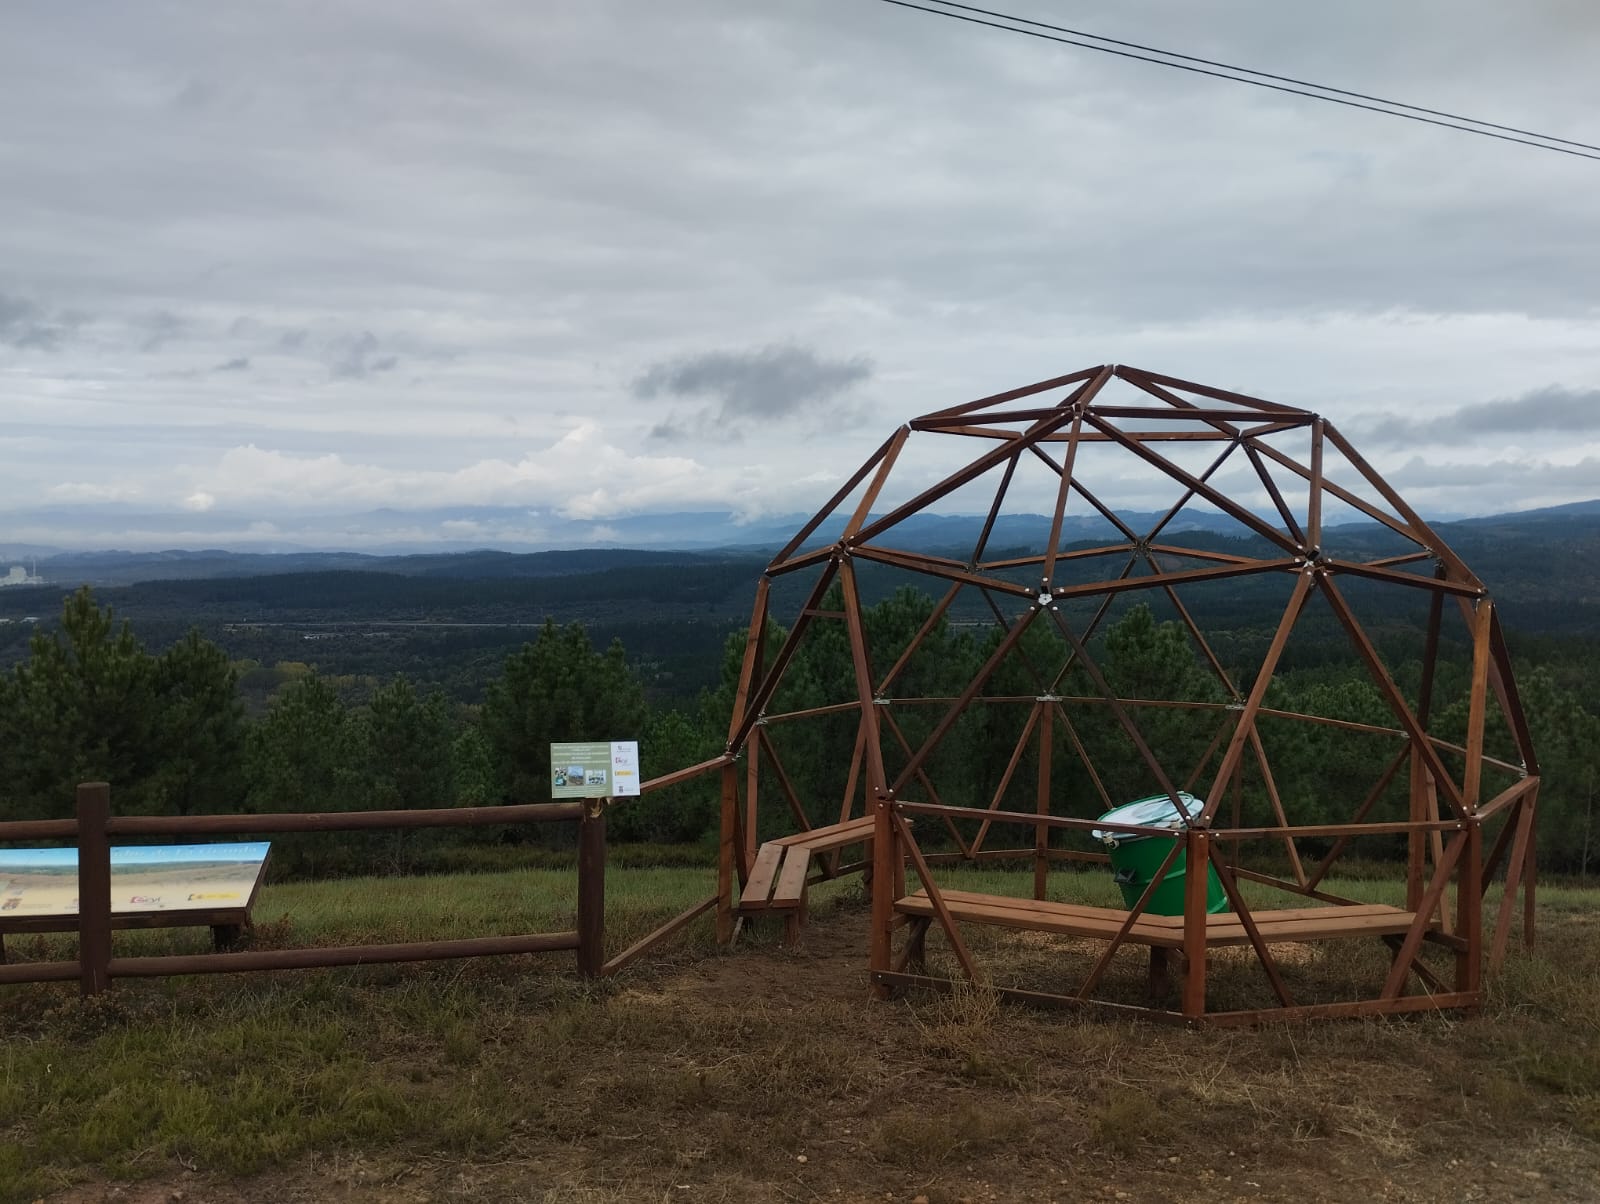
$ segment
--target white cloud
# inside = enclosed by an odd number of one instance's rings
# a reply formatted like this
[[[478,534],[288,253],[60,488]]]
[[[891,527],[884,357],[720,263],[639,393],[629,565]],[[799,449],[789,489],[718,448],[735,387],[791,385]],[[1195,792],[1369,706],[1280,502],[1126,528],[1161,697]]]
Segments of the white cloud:
[[[142,491],[135,485],[122,485],[91,482],[64,482],[49,488],[48,493],[51,499],[62,502],[79,503],[127,502],[139,499]]]
[[[193,510],[266,508],[288,511],[356,511],[380,507],[411,509],[475,505],[540,507],[566,518],[595,519],[656,507],[691,509],[697,507],[734,508],[762,488],[760,477],[743,464],[709,465],[690,457],[633,453],[610,444],[595,424],[580,424],[546,447],[527,450],[514,459],[489,457],[452,468],[394,469],[333,454],[314,456],[296,455],[251,444],[226,450],[213,466],[194,471],[197,487],[185,506]],[[443,525],[450,535],[476,534],[472,521],[457,519]]]

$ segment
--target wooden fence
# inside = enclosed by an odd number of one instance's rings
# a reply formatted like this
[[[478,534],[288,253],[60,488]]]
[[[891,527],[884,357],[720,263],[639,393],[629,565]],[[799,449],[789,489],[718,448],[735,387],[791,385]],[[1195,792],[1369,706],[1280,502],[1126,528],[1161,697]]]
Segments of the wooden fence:
[[[0,965],[0,984],[78,980],[85,995],[106,990],[116,978],[313,968],[575,950],[580,976],[593,979],[613,970],[604,960],[606,842],[604,808],[600,801],[491,807],[319,813],[183,816],[110,816],[110,786],[102,782],[78,786],[76,819],[0,822],[0,843],[46,840],[75,840],[78,848],[78,960]],[[113,957],[111,943],[110,843],[112,837],[206,837],[285,833],[496,825],[574,821],[579,825],[576,927],[575,931],[404,943],[136,957]]]

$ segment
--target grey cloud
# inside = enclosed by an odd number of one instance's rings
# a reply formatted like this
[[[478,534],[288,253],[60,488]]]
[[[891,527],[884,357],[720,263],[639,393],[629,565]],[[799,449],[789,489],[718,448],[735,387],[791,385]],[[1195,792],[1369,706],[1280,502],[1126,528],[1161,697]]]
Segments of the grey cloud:
[[[47,313],[37,304],[25,298],[0,293],[0,344],[18,349],[51,350],[57,348],[71,328],[87,320],[87,315],[76,312]]]
[[[218,87],[209,80],[194,78],[186,82],[173,99],[174,106],[180,109],[201,110],[211,107],[215,102],[219,93]]]
[[[672,441],[684,439],[689,437],[689,431],[680,423],[673,420],[667,420],[656,424],[648,432],[648,439],[659,441]]]
[[[7,134],[4,289],[38,303],[0,322],[0,355],[26,369],[0,374],[0,415],[40,404],[78,432],[13,460],[0,503],[125,455],[106,418],[164,421],[271,422],[260,445],[312,453],[392,439],[394,461],[430,462],[455,424],[492,446],[585,422],[697,458],[696,436],[741,437],[749,505],[760,507],[824,468],[799,436],[815,421],[838,463],[864,456],[889,423],[847,424],[853,402],[898,418],[1097,361],[1124,360],[1323,411],[1350,433],[1393,396],[1418,399],[1369,420],[1377,427],[1461,408],[1558,380],[1573,390],[1600,384],[1592,164],[873,5],[588,2],[561,10],[485,0],[467,16],[435,6],[221,6],[174,0],[174,20],[153,25],[132,6],[102,6],[88,23],[68,5],[9,5],[0,72],[26,121]],[[1600,109],[1600,31],[1591,0],[1464,0],[1305,6],[1257,0],[1140,0],[1097,15],[1095,31],[1292,73],[1582,139],[1581,116]],[[878,369],[849,388],[784,410],[784,394],[745,391],[756,349],[783,343],[872,353]],[[141,315],[169,308],[189,324],[167,350],[143,356]],[[244,356],[274,389],[271,408],[239,396],[244,377],[211,369]],[[159,482],[174,471],[170,450],[149,443],[127,478]],[[1579,439],[1547,427],[1524,443],[1529,458]],[[1495,467],[1514,488],[1542,498],[1543,479]],[[63,306],[92,307],[94,322],[75,335]],[[1445,443],[1439,457],[1469,462],[1476,446]],[[657,391],[637,398],[628,387],[641,371]],[[1470,62],[1494,62],[1493,79],[1461,71]]]
[[[249,357],[235,357],[219,364],[211,371],[216,372],[237,372],[247,370],[250,366],[251,362]]]
[[[872,364],[866,357],[824,358],[812,349],[793,345],[775,345],[748,352],[712,351],[654,364],[632,384],[633,395],[643,401],[664,397],[707,400],[712,404],[685,414],[671,413],[650,432],[653,439],[683,438],[692,435],[733,438],[741,434],[742,424],[755,418],[784,420],[807,415],[824,420],[854,417],[834,400],[842,393],[872,377]]]
[[[1589,434],[1600,432],[1600,389],[1571,389],[1551,384],[1514,398],[1465,405],[1456,409],[1422,418],[1380,418],[1353,425],[1352,433],[1362,442],[1391,446],[1422,444],[1449,445],[1471,443],[1483,436],[1518,436],[1532,434]]]
[[[159,350],[169,342],[183,334],[187,328],[184,320],[167,310],[159,310],[148,315],[138,323],[147,333],[141,345],[142,350],[148,352]]]
[[[1480,493],[1489,487],[1507,500],[1492,508],[1516,508],[1519,495],[1526,497],[1529,491],[1560,492],[1565,491],[1593,495],[1595,482],[1600,479],[1600,457],[1587,457],[1573,464],[1558,464],[1543,460],[1525,461],[1497,461],[1489,465],[1479,462],[1455,463],[1428,460],[1418,455],[1387,475],[1399,488],[1438,490],[1464,489]]]
[[[380,346],[379,341],[369,330],[358,336],[348,336],[334,340],[329,346],[329,367],[335,377],[359,379],[394,369],[398,363],[398,357],[392,354],[379,355]]]

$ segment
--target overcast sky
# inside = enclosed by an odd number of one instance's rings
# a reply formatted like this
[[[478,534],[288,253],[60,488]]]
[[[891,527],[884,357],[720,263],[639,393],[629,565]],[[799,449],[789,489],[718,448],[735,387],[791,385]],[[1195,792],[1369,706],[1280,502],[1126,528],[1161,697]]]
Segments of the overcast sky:
[[[18,3],[0,7],[0,552],[13,543],[178,544],[261,538],[361,545],[360,513],[382,507],[418,511],[417,538],[536,539],[546,518],[606,523],[648,510],[729,509],[752,515],[814,509],[897,423],[917,413],[1101,362],[1129,363],[1321,411],[1427,512],[1482,513],[1600,497],[1600,165],[928,17],[870,0],[547,0],[540,3]],[[1350,3],[1006,0],[1010,12],[1591,142],[1600,142],[1600,12],[1590,0],[1360,0]],[[480,528],[464,507],[507,508]]]

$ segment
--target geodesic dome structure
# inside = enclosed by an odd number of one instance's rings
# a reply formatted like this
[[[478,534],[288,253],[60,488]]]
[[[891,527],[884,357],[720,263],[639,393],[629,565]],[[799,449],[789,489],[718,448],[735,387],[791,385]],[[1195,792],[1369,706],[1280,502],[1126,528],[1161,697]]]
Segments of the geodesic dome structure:
[[[1358,1014],[1477,1003],[1483,961],[1502,957],[1519,885],[1531,941],[1538,767],[1495,608],[1481,580],[1332,425],[1315,413],[1126,366],[1099,366],[925,414],[899,427],[769,564],[758,585],[723,769],[723,933],[736,911],[758,911],[780,863],[796,877],[838,874],[846,836],[871,845],[872,975],[877,991],[924,981],[922,936],[933,926],[964,974],[981,973],[963,932],[972,924],[1034,929],[1095,946],[1082,981],[1026,996],[1133,1006],[1102,997],[1115,956],[1132,944],[1150,947],[1154,995],[1169,954],[1184,967],[1180,1006],[1153,1010],[1191,1020],[1219,1014],[1208,1002],[1204,965],[1242,948],[1261,979],[1261,1001],[1243,988],[1221,1017]],[[1190,873],[1183,916],[1154,917],[1148,897],[1080,916],[1050,894],[1053,867],[1107,859],[1093,838],[1096,816],[1141,795],[1167,796],[1183,818],[1161,874]],[[1365,997],[1327,1002],[1315,975],[1293,972],[1301,946],[1345,936],[1374,938],[1385,960]],[[1372,848],[1406,860],[1405,906],[1364,904],[1334,888],[1347,857]],[[957,892],[938,886],[935,865],[1032,860],[1032,897]],[[1285,692],[1282,670],[1325,662],[1333,645],[1361,668],[1359,684]],[[1484,935],[1483,898],[1502,869],[1505,890],[1491,938]],[[1208,919],[1196,881],[1211,876],[1229,905]],[[783,861],[769,851],[801,847],[817,856]],[[1153,621],[1128,619],[1142,599]],[[1274,890],[1296,906],[1271,906]]]

